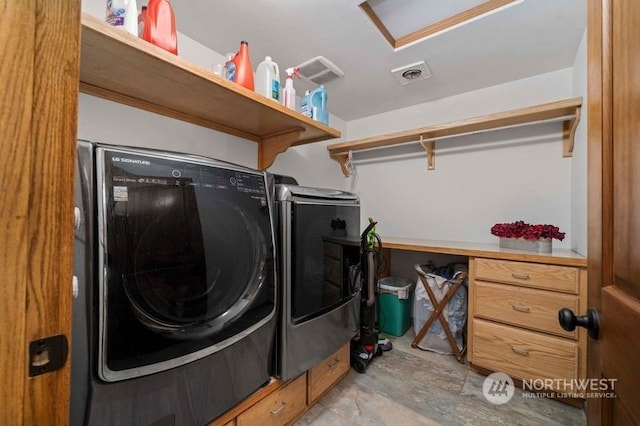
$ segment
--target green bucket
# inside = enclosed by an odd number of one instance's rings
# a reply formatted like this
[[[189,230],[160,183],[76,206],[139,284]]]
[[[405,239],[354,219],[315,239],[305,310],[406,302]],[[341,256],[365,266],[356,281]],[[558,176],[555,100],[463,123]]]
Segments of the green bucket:
[[[381,332],[397,336],[402,336],[410,328],[413,299],[413,294],[415,283],[412,279],[397,277],[386,277],[378,280],[378,320]]]

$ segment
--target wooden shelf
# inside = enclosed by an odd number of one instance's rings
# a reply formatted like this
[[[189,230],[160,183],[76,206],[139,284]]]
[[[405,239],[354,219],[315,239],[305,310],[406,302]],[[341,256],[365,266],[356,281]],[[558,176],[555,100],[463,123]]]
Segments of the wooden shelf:
[[[339,137],[341,133],[337,130],[325,125],[216,75],[212,72],[196,65],[88,15],[83,14],[82,19],[80,70],[80,91],[89,94],[258,142],[258,167],[264,170],[272,164],[278,154],[293,146]]]
[[[340,163],[343,172],[347,177],[351,174],[347,164],[349,152],[361,151],[419,141],[427,152],[429,169],[434,169],[435,149],[434,141],[439,139],[537,123],[555,121],[561,121],[563,125],[563,156],[568,158],[572,155],[575,133],[580,117],[582,98],[574,98],[535,106],[491,114],[444,124],[436,125],[379,136],[329,145],[328,147],[330,157]]]

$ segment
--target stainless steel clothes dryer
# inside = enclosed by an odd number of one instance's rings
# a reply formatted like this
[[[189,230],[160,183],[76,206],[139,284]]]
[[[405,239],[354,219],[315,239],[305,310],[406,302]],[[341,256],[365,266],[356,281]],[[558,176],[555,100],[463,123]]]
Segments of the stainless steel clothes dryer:
[[[295,377],[322,361],[350,341],[359,328],[360,291],[352,273],[360,260],[359,244],[360,206],[358,197],[354,194],[342,191],[281,184],[276,186],[276,207],[278,219],[278,247],[281,261],[280,278],[280,309],[276,348],[275,373],[284,380]]]
[[[77,202],[74,269],[79,283],[73,307],[71,424],[137,425],[200,425],[209,422],[270,380],[270,359],[276,322],[275,252],[272,213],[273,186],[265,173],[196,156],[78,142]]]

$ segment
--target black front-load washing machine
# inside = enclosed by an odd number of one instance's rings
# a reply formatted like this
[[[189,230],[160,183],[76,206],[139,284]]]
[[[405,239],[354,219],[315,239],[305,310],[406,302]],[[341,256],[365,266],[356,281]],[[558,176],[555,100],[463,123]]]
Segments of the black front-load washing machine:
[[[79,142],[76,187],[76,219],[74,269],[77,280],[73,305],[71,405],[71,425],[202,425],[214,419],[269,381],[270,357],[276,321],[276,287],[272,201],[273,185],[266,173],[197,156]]]

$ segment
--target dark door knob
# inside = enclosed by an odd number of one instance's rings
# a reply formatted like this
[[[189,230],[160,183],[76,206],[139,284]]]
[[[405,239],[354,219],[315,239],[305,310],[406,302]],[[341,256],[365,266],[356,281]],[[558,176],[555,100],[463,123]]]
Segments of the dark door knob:
[[[586,315],[580,316],[576,316],[573,311],[567,308],[562,308],[558,313],[559,322],[562,328],[567,331],[573,331],[577,325],[578,326],[586,328],[590,337],[597,340],[599,335],[599,316],[597,310],[594,308],[588,308]]]

